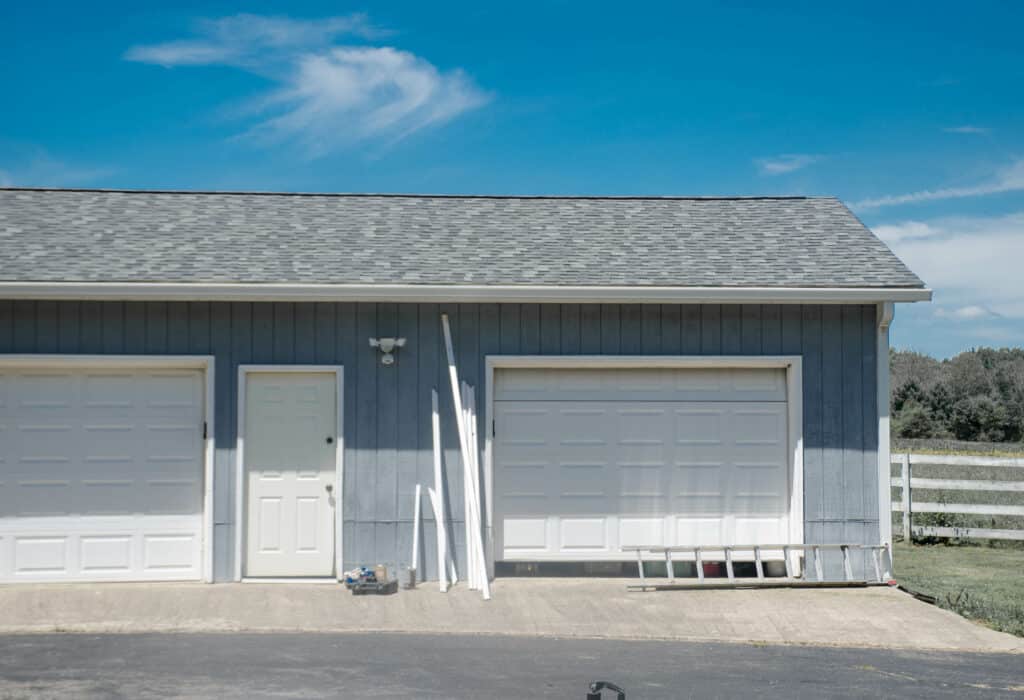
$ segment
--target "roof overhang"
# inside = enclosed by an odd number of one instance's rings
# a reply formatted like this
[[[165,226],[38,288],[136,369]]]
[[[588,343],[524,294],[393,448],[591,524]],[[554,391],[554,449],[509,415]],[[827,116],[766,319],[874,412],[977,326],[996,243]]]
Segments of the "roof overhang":
[[[145,301],[150,300],[199,301],[315,301],[531,303],[771,303],[776,304],[809,303],[836,304],[929,301],[933,295],[928,288],[756,287],[561,286],[495,285],[375,285],[200,283],[16,282],[0,282],[0,299]]]

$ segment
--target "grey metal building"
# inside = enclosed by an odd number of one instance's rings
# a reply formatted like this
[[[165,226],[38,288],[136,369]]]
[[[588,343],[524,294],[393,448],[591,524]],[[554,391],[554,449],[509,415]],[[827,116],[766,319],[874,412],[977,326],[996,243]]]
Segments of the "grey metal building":
[[[894,303],[928,300],[931,291],[837,200],[830,198],[608,198],[246,194],[0,189],[0,581],[137,580],[332,577],[357,564],[409,562],[415,485],[434,486],[430,391],[440,394],[446,497],[457,564],[465,565],[462,474],[439,319],[450,318],[458,369],[477,393],[485,540],[489,563],[621,561],[626,544],[889,542],[887,334]],[[436,576],[432,514],[425,505],[422,560],[428,577]],[[388,365],[369,339],[406,338]]]

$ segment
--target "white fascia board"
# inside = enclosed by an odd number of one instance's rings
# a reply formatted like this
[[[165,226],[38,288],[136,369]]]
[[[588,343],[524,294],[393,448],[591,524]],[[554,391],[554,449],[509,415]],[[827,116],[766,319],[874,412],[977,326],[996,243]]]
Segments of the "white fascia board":
[[[209,301],[302,301],[459,302],[497,303],[504,302],[563,303],[833,303],[837,304],[929,301],[933,294],[928,288],[726,287],[583,286],[469,285],[362,285],[191,283],[92,283],[0,282],[0,298],[48,300],[62,299],[139,301],[146,300]]]

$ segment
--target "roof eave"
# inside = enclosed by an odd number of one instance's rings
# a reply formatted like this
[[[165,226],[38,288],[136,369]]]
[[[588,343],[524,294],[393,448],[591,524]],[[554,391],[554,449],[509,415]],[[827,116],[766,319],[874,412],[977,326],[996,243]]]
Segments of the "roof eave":
[[[200,301],[302,301],[455,302],[498,303],[504,302],[545,303],[826,303],[832,304],[931,301],[931,289],[916,287],[690,287],[612,286],[492,285],[284,284],[204,283],[36,282],[0,282],[0,299],[145,301],[149,300]]]

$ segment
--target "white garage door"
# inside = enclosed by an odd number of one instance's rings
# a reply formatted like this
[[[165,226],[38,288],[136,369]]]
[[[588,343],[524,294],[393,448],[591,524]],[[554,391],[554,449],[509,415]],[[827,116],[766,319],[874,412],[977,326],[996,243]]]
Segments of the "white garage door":
[[[88,369],[0,371],[0,581],[168,580],[197,579],[202,575],[203,377],[201,371]]]
[[[498,560],[609,560],[626,558],[618,548],[630,545],[739,544],[780,543],[789,541],[789,457],[785,371],[781,369],[500,369],[495,380],[494,503]]]

